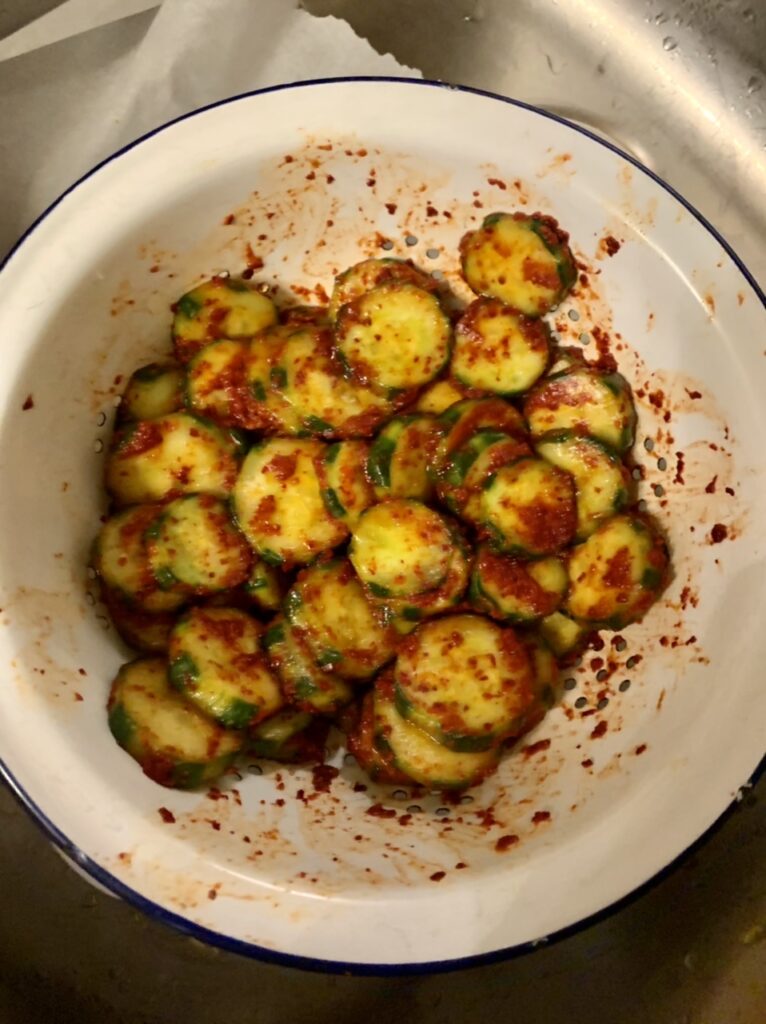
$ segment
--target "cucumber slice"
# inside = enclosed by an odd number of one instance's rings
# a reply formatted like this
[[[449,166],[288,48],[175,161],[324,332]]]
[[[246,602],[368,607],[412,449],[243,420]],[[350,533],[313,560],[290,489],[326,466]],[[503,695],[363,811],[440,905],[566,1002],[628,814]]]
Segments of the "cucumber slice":
[[[156,505],[139,505],[124,510],[109,517],[103,525],[94,545],[93,566],[104,584],[112,591],[118,594],[131,606],[150,613],[158,613],[177,609],[185,599],[183,594],[163,592],[158,586],[151,571],[144,539],[145,533],[161,511],[161,507]]]
[[[448,457],[438,472],[437,483],[437,493],[444,504],[467,522],[478,525],[481,519],[481,492],[488,479],[502,466],[532,454],[529,445],[524,441],[498,431],[484,430],[478,432],[462,447]]]
[[[291,625],[303,637],[320,667],[330,667],[340,676],[347,679],[368,679],[395,654],[392,633],[379,621],[349,561],[343,560],[318,564],[303,571],[285,599],[285,613]]]
[[[248,749],[251,754],[283,763],[295,764],[300,763],[323,763],[330,724],[328,720],[290,709],[286,709],[262,723],[252,731]],[[293,728],[298,721],[306,722],[301,728]],[[288,725],[291,730],[290,735],[284,736]]]
[[[239,465],[240,444],[237,438],[229,432],[185,412],[177,412],[156,419],[139,421],[128,425],[116,433],[106,468],[106,487],[117,506],[159,501],[190,493],[208,493],[223,497],[228,496],[236,478]]]
[[[495,547],[508,553],[534,557],[555,553],[571,542],[576,530],[577,518],[575,486],[571,475],[539,459],[524,458],[498,470],[490,479],[481,493],[481,511],[484,531]]]
[[[249,576],[243,585],[244,592],[248,599],[258,608],[264,611],[275,612],[281,608],[284,587],[281,575],[276,568],[256,558],[253,563]]]
[[[417,594],[439,586],[445,580],[455,549],[453,534],[443,517],[423,504],[411,499],[392,499],[374,506],[363,513],[352,534],[349,557],[361,580],[375,597],[402,596]]]
[[[453,404],[438,419],[444,430],[444,434],[436,450],[434,463],[436,474],[440,474],[450,456],[468,442],[476,432],[491,431],[508,435],[522,441],[527,440],[526,428],[521,414],[506,401],[498,397],[484,399],[469,399]]]
[[[383,284],[395,282],[406,282],[428,291],[434,291],[438,283],[432,277],[414,266],[411,262],[392,258],[371,258],[351,266],[336,277],[328,311],[331,322],[336,320],[341,307]]]
[[[274,438],[252,448],[246,457],[233,491],[233,507],[238,524],[251,545],[264,560],[273,565],[290,565],[308,562],[317,554],[341,543],[349,533],[345,523],[328,512],[322,497],[316,464],[325,454],[325,446],[317,440],[295,440]]]
[[[330,439],[370,436],[392,412],[391,402],[360,383],[346,379],[340,364],[333,354],[331,332],[314,327],[305,327],[296,330],[287,337],[271,372],[272,390],[279,390],[293,410],[305,433]]]
[[[247,360],[250,346],[245,340],[222,339],[204,346],[188,363],[186,381],[186,404],[190,411],[204,417],[209,417],[220,425],[229,426],[245,426],[249,420],[249,406],[246,381]]]
[[[287,338],[293,333],[294,328],[280,325],[267,329],[251,340],[246,357],[245,380],[247,403],[243,411],[242,427],[271,434],[294,435],[303,433],[304,429],[300,415],[287,400],[281,389],[285,382],[284,369],[279,365]]]
[[[375,741],[378,747],[391,754],[395,767],[414,781],[431,789],[458,789],[476,785],[496,769],[499,759],[498,748],[481,751],[457,751],[444,746],[399,713],[390,680],[379,680],[374,692]]]
[[[466,386],[505,395],[515,395],[526,391],[543,375],[550,360],[550,330],[543,321],[529,318],[517,313],[497,299],[478,299],[470,305],[458,323],[455,332],[455,343],[451,361],[451,373]]]
[[[213,277],[185,294],[175,303],[172,333],[176,356],[181,363],[188,362],[197,351],[209,342],[222,338],[238,339],[251,337],[277,321],[277,309],[269,297],[243,281],[226,277]]]
[[[364,441],[341,441],[327,447],[317,465],[323,499],[329,513],[347,524],[349,529],[353,529],[363,511],[375,502],[374,491],[366,476],[366,469],[369,452],[369,446]]]
[[[333,715],[353,699],[353,692],[349,684],[327,668],[320,669],[303,639],[282,616],[277,616],[270,625],[263,637],[263,645],[272,666],[279,676],[288,701],[298,709],[313,713]]]
[[[124,665],[113,682],[107,707],[109,727],[117,743],[135,759],[149,778],[163,786],[187,789],[198,787],[219,777],[231,765],[243,745],[242,733],[224,729],[204,716],[169,686],[166,660],[159,658],[143,658]]]
[[[455,380],[447,378],[436,382],[428,386],[421,394],[415,407],[418,412],[439,416],[451,406],[465,398],[465,387]]]
[[[438,587],[420,594],[401,598],[388,598],[381,604],[391,625],[399,634],[407,634],[412,632],[422,620],[452,609],[461,603],[469,580],[471,568],[470,550],[455,531],[453,535],[455,540],[455,550],[445,581]]]
[[[387,744],[377,743],[375,732],[374,692],[370,689],[364,696],[352,720],[345,724],[347,750],[356,760],[363,771],[377,784],[406,785],[412,780],[396,767],[391,751]]]
[[[567,431],[596,438],[621,454],[632,446],[635,434],[636,414],[629,385],[619,373],[606,374],[589,367],[579,367],[545,379],[526,396],[523,410],[532,436],[537,440],[546,434]]]
[[[247,579],[252,561],[251,549],[232,522],[227,504],[211,495],[188,495],[170,502],[160,513],[144,534],[150,570],[158,586],[165,590],[177,590],[203,595],[236,587]]]
[[[153,362],[138,369],[131,376],[120,401],[117,414],[119,422],[153,419],[182,409],[184,404],[184,374],[180,366],[172,362]]]
[[[179,619],[171,633],[169,647],[169,678],[172,685],[202,713],[228,728],[243,728],[253,725],[277,711],[284,703],[278,681],[270,669],[261,649],[262,626],[247,613],[233,608],[193,608]]]
[[[453,750],[464,751],[486,750],[516,730],[532,699],[533,681],[527,653],[511,629],[503,628],[477,615],[460,614],[448,616],[425,623],[403,642],[395,665],[396,705],[399,713],[439,742]]]
[[[451,340],[451,325],[438,300],[432,293],[409,283],[388,283],[369,291],[340,310],[336,326],[336,344],[352,375],[384,395],[420,387],[438,375],[449,359]]]
[[[413,498],[424,502],[430,499],[433,489],[433,484],[429,474],[429,467],[433,459],[436,442],[441,434],[441,425],[434,417],[411,415],[394,418],[384,427],[373,444],[367,464],[367,474],[373,485],[378,500],[389,498]]]
[[[103,585],[101,596],[110,617],[119,635],[127,645],[142,653],[151,654],[159,654],[167,651],[170,631],[175,622],[176,616],[173,612],[148,613],[132,605],[118,592]]]
[[[553,218],[540,214],[497,213],[486,216],[481,228],[467,233],[459,243],[464,279],[475,293],[495,297],[527,316],[539,316],[555,308],[570,290],[577,277],[574,259],[567,243],[569,238]]]
[[[600,442],[592,438],[563,434],[544,438],[536,446],[537,454],[548,462],[569,473],[574,477],[577,493],[577,537],[581,540],[591,535],[601,522],[617,513],[627,504],[632,492],[631,479],[627,470],[618,457]]]
[[[570,588],[564,609],[575,618],[600,628],[619,629],[641,618],[657,599],[667,583],[669,567],[666,543],[648,521],[635,516],[619,515],[603,523],[584,543],[573,549],[569,561]]]
[[[539,631],[543,641],[548,645],[555,656],[562,657],[574,651],[588,635],[586,629],[561,611],[556,611],[541,620],[539,627]]]
[[[527,561],[496,553],[486,546],[482,546],[479,550],[471,578],[470,599],[474,608],[502,621],[517,623],[533,622],[554,612],[561,604],[568,585],[567,571],[561,560],[555,557],[548,557],[535,561]]]

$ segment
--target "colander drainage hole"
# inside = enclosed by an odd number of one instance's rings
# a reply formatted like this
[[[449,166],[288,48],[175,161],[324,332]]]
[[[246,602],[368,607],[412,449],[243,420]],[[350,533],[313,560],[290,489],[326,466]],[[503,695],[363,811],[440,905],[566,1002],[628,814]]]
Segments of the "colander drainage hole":
[[[618,688],[620,692],[626,692],[630,688],[631,684],[631,679],[623,679],[620,683]]]
[[[583,696],[579,696],[575,701],[575,707],[579,709],[584,708],[587,704],[587,699]]]
[[[415,235],[408,234],[404,240],[406,245],[410,247],[414,246],[418,243],[418,239]]]

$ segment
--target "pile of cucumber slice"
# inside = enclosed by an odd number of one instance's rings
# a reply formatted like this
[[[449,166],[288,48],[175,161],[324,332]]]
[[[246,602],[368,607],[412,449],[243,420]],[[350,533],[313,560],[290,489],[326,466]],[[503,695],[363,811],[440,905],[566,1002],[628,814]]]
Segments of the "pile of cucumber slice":
[[[120,668],[108,698],[108,722],[115,739],[154,782],[183,789],[210,784],[243,755],[293,763],[322,762],[330,728],[344,732],[347,749],[375,783],[443,789],[474,786],[496,769],[505,748],[538,723],[556,698],[560,660],[577,653],[597,629],[621,629],[642,617],[662,592],[671,571],[662,532],[638,508],[628,461],[637,423],[630,387],[621,376],[557,346],[544,317],[571,292],[577,273],[566,235],[549,216],[497,212],[464,236],[458,248],[463,277],[477,297],[462,310],[443,282],[406,260],[368,258],[338,275],[328,307],[277,307],[268,288],[224,275],[199,283],[173,305],[172,358],[136,369],[122,395],[104,477],[111,507],[94,543],[92,561],[113,626],[137,656]]]

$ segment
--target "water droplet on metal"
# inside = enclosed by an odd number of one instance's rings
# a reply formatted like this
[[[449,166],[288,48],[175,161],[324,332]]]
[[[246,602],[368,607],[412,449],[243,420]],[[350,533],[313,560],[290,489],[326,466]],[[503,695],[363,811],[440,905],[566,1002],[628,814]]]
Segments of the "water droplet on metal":
[[[763,84],[762,79],[755,75],[752,75],[748,81],[747,86],[747,92],[751,95],[761,90]]]
[[[668,18],[667,14],[664,12],[659,12],[654,19],[655,24],[661,25],[667,22]]]
[[[663,39],[662,43],[664,51],[670,52],[674,51],[678,45],[677,41],[673,36],[668,36]]]

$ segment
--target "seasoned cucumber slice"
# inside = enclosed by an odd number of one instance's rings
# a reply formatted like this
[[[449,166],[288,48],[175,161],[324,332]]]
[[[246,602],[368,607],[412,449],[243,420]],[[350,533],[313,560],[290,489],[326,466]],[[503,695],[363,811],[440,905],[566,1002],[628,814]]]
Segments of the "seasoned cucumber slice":
[[[560,657],[569,654],[576,649],[587,636],[586,629],[567,615],[560,611],[556,611],[542,619],[539,625],[539,631],[542,638],[549,647],[556,657]]]
[[[470,550],[455,531],[455,551],[446,577],[443,583],[436,588],[420,594],[399,598],[389,598],[382,602],[386,617],[397,633],[404,634],[412,632],[420,621],[456,607],[461,603],[469,580],[471,567]]]
[[[365,679],[371,676],[395,654],[392,632],[382,624],[368,600],[350,562],[343,560],[318,564],[303,571],[285,599],[285,612],[290,623],[305,639],[319,667],[330,667],[340,676],[349,679]]]
[[[240,445],[238,439],[228,432],[187,413],[177,412],[152,420],[144,420],[129,424],[116,433],[106,468],[106,487],[117,506],[158,501],[190,493],[209,493],[225,498],[231,492],[239,466]]]
[[[348,682],[339,677],[328,668],[319,667],[303,639],[282,616],[277,616],[263,635],[263,644],[270,662],[280,678],[287,699],[293,706],[310,713],[332,715],[353,699],[353,692]]]
[[[401,715],[389,679],[380,679],[376,685],[374,695],[375,737],[376,745],[384,751],[390,751],[395,766],[412,780],[431,789],[458,789],[478,784],[496,769],[499,758],[498,748],[492,748],[482,751],[461,751],[448,748]]]
[[[532,436],[537,439],[548,433],[567,431],[597,438],[618,452],[624,452],[633,445],[636,417],[630,387],[619,373],[606,374],[589,367],[579,367],[545,379],[526,396],[523,410]]]
[[[124,665],[113,682],[107,706],[109,727],[118,744],[137,761],[146,775],[154,781],[165,786],[185,789],[198,787],[215,779],[228,769],[242,746],[243,738],[241,733],[225,729],[207,718],[169,686],[166,661],[161,658],[143,658]]]
[[[227,728],[243,728],[254,724],[277,711],[284,703],[278,682],[261,650],[262,626],[248,614],[237,608],[193,608],[179,619],[170,636],[169,653],[169,676],[171,684],[203,713]]]
[[[284,371],[280,366],[281,356],[288,337],[294,332],[294,328],[278,325],[265,330],[250,341],[246,358],[245,377],[247,400],[241,424],[245,428],[273,434],[294,435],[303,433],[304,429],[300,415],[289,402],[281,390],[285,382]]]
[[[153,419],[182,409],[184,404],[184,374],[180,366],[172,362],[155,362],[141,367],[132,374],[121,398],[117,414],[119,421],[142,420]]]
[[[329,513],[347,524],[349,529],[353,529],[363,511],[375,502],[375,494],[366,474],[366,469],[369,452],[368,443],[361,441],[341,441],[327,447],[317,465],[323,499]]]
[[[375,597],[404,596],[420,593],[439,586],[445,579],[456,548],[451,528],[439,513],[412,499],[392,499],[374,506],[363,513],[352,534],[349,557],[361,580]]]
[[[454,512],[470,523],[478,524],[481,519],[481,491],[487,481],[499,468],[520,458],[531,455],[531,449],[526,442],[498,431],[485,430],[478,432],[463,446],[446,459],[437,474],[437,491],[441,500]]]
[[[575,533],[577,522],[576,498],[574,481],[571,475],[540,459],[523,458],[498,470],[481,493],[481,511],[484,530],[495,547],[509,553],[535,557],[557,552],[571,541]]]
[[[470,599],[474,608],[495,618],[515,623],[531,622],[553,613],[560,606],[568,585],[568,576],[564,564],[557,558],[552,556],[533,561],[527,561],[496,553],[486,546],[482,546],[479,550],[471,578]]]
[[[231,426],[243,426],[248,420],[249,406],[246,382],[246,369],[250,344],[246,340],[222,339],[204,346],[190,361],[187,367],[186,386],[186,403],[191,412],[210,418],[222,425]]]
[[[290,565],[308,562],[317,554],[342,542],[348,533],[345,523],[328,512],[322,498],[316,463],[324,456],[325,446],[318,440],[294,440],[275,438],[253,447],[246,457],[233,491],[233,505],[237,521],[250,544],[263,559],[274,565]]]
[[[336,344],[352,375],[384,395],[421,386],[436,377],[449,359],[451,339],[451,325],[438,300],[432,293],[409,283],[390,283],[373,289],[341,309],[336,326]]]
[[[373,444],[367,464],[367,474],[374,487],[375,493],[379,500],[391,497],[415,499],[428,502],[434,487],[428,471],[434,456],[435,444],[441,433],[441,425],[434,417],[412,415],[394,418],[384,427]]]
[[[481,228],[467,233],[460,242],[463,275],[474,293],[498,298],[527,316],[539,316],[555,308],[570,290],[576,279],[575,263],[567,242],[568,238],[553,218],[539,214],[521,214],[495,213],[486,217]]]
[[[377,742],[375,734],[375,720],[374,693],[371,689],[364,696],[359,706],[354,708],[354,716],[346,716],[346,720],[340,723],[345,732],[347,749],[365,773],[376,783],[394,785],[406,785],[412,780],[396,767],[390,748],[387,743],[381,744]]]
[[[172,612],[164,612],[148,613],[130,603],[118,592],[102,585],[101,596],[110,617],[119,635],[126,644],[138,651],[149,654],[158,654],[167,651],[170,631],[176,620],[176,614]]]
[[[531,667],[525,649],[510,628],[504,629],[484,618],[475,615],[459,614],[426,622],[403,642],[395,665],[396,705],[400,713],[439,742],[454,750],[470,751],[485,750],[514,732],[531,703],[533,690]]]
[[[176,593],[166,593],[160,589],[150,569],[144,536],[162,508],[156,505],[141,505],[126,509],[109,517],[103,525],[94,545],[93,566],[105,585],[131,605],[145,612],[155,613],[176,610],[184,601],[184,595]]]
[[[465,387],[453,379],[445,379],[434,382],[422,392],[416,404],[416,410],[421,413],[439,416],[451,406],[465,398]]]
[[[310,715],[305,712],[285,709],[256,726],[251,732],[248,744],[248,753],[284,763],[323,763],[327,737],[330,725],[329,721]]]
[[[469,399],[453,404],[438,419],[444,430],[444,434],[437,448],[435,458],[435,465],[437,474],[446,463],[450,456],[468,442],[476,432],[491,431],[507,434],[520,440],[526,440],[527,434],[522,416],[514,407],[500,397],[484,399]]]
[[[294,331],[286,338],[270,371],[271,390],[278,390],[293,410],[305,433],[328,438],[369,437],[392,412],[391,402],[358,381],[346,379],[341,365],[333,353],[331,332],[320,328],[308,326]]]
[[[631,477],[620,459],[600,442],[592,438],[564,434],[545,437],[536,446],[537,454],[550,463],[570,473],[575,481],[577,493],[577,539],[585,539],[596,529],[601,522],[620,511],[627,503],[631,494]]]
[[[583,350],[572,346],[558,346],[553,353],[552,362],[547,372],[546,377],[552,377],[564,372],[574,369],[583,367],[587,365]]]
[[[227,504],[212,495],[188,495],[173,501],[164,508],[144,534],[149,564],[154,580],[163,590],[180,590],[202,595],[235,587],[247,579],[252,560],[251,549],[232,522]]]
[[[176,356],[184,364],[204,345],[220,338],[250,338],[277,321],[277,309],[269,297],[243,281],[226,277],[213,277],[185,294],[175,303],[172,332]]]
[[[619,515],[603,523],[584,543],[573,549],[569,561],[570,588],[564,609],[576,619],[602,628],[619,629],[641,618],[658,598],[668,579],[668,556],[665,542],[648,521],[635,516]]]
[[[451,363],[451,373],[467,386],[505,395],[514,395],[528,390],[544,373],[550,358],[550,331],[543,321],[520,315],[497,299],[484,299],[474,301],[464,313],[455,330],[455,342]]]
[[[260,559],[255,557],[249,576],[243,585],[243,589],[248,599],[258,608],[264,611],[278,611],[281,607],[283,596],[283,582],[279,570]]]
[[[432,277],[414,266],[411,262],[393,258],[371,258],[351,266],[336,277],[328,311],[331,320],[336,321],[340,308],[381,285],[394,282],[410,283],[428,291],[435,290],[437,283]]]

